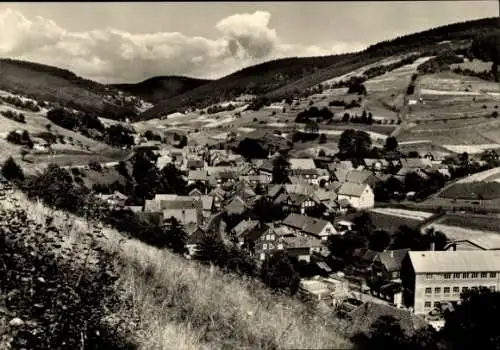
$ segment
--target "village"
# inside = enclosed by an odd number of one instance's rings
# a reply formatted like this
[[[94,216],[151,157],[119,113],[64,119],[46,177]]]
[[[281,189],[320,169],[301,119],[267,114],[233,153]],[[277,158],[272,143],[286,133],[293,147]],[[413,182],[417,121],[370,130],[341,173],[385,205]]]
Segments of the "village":
[[[497,234],[471,235],[464,229],[459,233],[439,224],[451,218],[462,217],[463,213],[442,210],[425,212],[378,205],[375,190],[389,181],[400,183],[399,193],[391,193],[406,201],[415,199],[415,190],[404,191],[405,178],[410,174],[423,181],[436,174],[450,180],[450,167],[439,154],[428,153],[419,157],[388,160],[384,158],[365,158],[360,161],[342,160],[323,152],[314,157],[285,157],[279,148],[266,159],[248,159],[224,147],[193,146],[165,149],[142,140],[135,150],[146,150],[156,154],[156,166],[160,169],[171,163],[182,174],[190,190],[188,194],[156,193],[154,198],[145,200],[144,205],[127,205],[127,196],[117,191],[99,196],[113,207],[127,208],[138,215],[161,222],[173,217],[182,225],[188,236],[184,254],[187,259],[195,258],[199,246],[207,233],[215,230],[224,242],[245,252],[260,265],[275,252],[284,252],[302,265],[299,295],[352,320],[360,327],[353,332],[369,327],[381,314],[395,316],[408,321],[401,326],[413,331],[430,324],[438,330],[444,325],[443,313],[460,303],[460,294],[468,289],[486,287],[494,291],[500,289],[500,240]],[[355,235],[369,240],[362,226],[370,226],[374,237],[380,232],[401,231],[403,226],[429,238],[422,244],[413,244],[410,239],[394,244],[394,239],[385,238],[376,250],[363,242],[346,250],[350,257],[340,257],[329,249],[344,237]],[[400,218],[399,224],[390,221],[384,225],[383,216]],[[336,260],[344,260],[339,266]]]

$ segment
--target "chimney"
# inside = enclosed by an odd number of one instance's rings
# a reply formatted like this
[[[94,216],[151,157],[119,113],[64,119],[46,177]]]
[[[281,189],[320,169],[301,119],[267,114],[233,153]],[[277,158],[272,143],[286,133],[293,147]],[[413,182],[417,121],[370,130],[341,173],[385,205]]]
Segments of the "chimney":
[[[429,250],[432,251],[436,250],[435,249],[435,242],[433,241],[431,241]]]

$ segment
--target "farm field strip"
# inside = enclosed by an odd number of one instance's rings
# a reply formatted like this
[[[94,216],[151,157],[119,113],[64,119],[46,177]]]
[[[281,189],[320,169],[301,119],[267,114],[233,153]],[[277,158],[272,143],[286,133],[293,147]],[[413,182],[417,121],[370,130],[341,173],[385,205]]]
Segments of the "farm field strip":
[[[500,148],[500,144],[489,144],[467,145],[448,145],[444,144],[443,147],[453,152],[457,153],[461,153],[466,152],[470,154],[478,154],[484,152],[485,150],[492,149],[496,149]]]
[[[410,210],[394,208],[374,208],[369,211],[377,213],[386,215],[390,215],[415,220],[423,221],[428,218],[434,215],[433,213],[427,212]]]
[[[463,179],[459,180],[454,183],[463,183],[478,182],[485,181],[494,177],[500,177],[500,167],[496,167],[496,168],[491,169],[481,172],[472,175]]]
[[[456,95],[477,96],[482,94],[480,92],[468,91],[448,91],[444,90],[426,89],[420,89],[420,94],[423,95]]]
[[[499,232],[495,232],[484,230],[480,230],[460,227],[456,226],[441,224],[434,224],[430,225],[436,230],[442,232],[449,238],[456,241],[460,241],[467,240],[471,242],[487,249],[500,249],[500,236]]]
[[[430,140],[415,140],[413,141],[405,141],[399,142],[399,145],[406,145],[419,144],[432,143],[432,141]]]

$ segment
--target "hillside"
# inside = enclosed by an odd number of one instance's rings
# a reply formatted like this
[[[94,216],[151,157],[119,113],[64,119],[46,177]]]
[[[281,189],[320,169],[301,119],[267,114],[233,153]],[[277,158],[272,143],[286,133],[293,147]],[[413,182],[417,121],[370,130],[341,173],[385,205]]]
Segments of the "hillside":
[[[125,92],[127,92],[144,100],[155,104],[161,101],[184,93],[210,82],[210,80],[178,76],[160,76],[156,77],[153,77],[138,83],[133,84],[133,83],[114,84],[110,86]]]
[[[291,299],[274,295],[256,283],[245,281],[236,276],[224,274],[217,269],[210,269],[195,262],[190,262],[165,250],[157,249],[133,239],[124,240],[124,236],[118,231],[106,228],[99,229],[95,234],[89,227],[94,226],[82,218],[49,209],[40,203],[30,202],[22,193],[14,192],[0,200],[0,210],[6,213],[18,213],[20,207],[30,224],[42,229],[41,233],[49,235],[50,230],[59,229],[61,234],[50,241],[69,252],[76,251],[85,253],[89,238],[104,252],[114,254],[114,261],[117,277],[115,288],[121,301],[118,308],[105,314],[108,327],[117,324],[122,333],[127,334],[128,341],[138,344],[138,349],[210,349],[233,348],[349,348],[350,344],[341,335],[341,323],[330,315],[324,317],[317,313],[311,313],[307,306]],[[46,220],[47,216],[53,217],[52,224]],[[64,259],[57,259],[62,264]]]
[[[133,105],[123,106],[123,100],[120,93],[117,89],[80,77],[69,71],[55,67],[31,62],[8,59],[0,59],[0,90],[29,97],[37,101],[42,101],[88,112],[99,113],[111,118],[121,118],[125,116],[135,114],[136,110]]]
[[[276,60],[246,68],[222,78],[161,102],[156,106],[144,112],[138,116],[138,120],[144,120],[162,116],[178,111],[182,111],[194,107],[205,107],[211,104],[229,100],[241,94],[266,95],[274,100],[279,100],[314,85],[390,56],[400,54],[446,49],[448,45],[439,45],[444,41],[469,43],[478,36],[500,28],[499,18],[487,18],[453,24],[432,29],[372,45],[364,51],[356,53],[318,57],[300,58],[289,58]]]

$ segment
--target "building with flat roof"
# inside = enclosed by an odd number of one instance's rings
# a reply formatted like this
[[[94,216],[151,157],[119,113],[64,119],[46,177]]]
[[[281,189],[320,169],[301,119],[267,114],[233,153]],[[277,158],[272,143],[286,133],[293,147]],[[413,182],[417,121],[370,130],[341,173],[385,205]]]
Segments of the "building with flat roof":
[[[401,275],[403,290],[403,302],[406,307],[413,307],[415,314],[426,314],[435,308],[439,308],[443,305],[460,301],[460,294],[466,290],[482,287],[487,287],[494,291],[500,290],[500,251],[474,250],[472,251],[410,251],[402,261]]]

